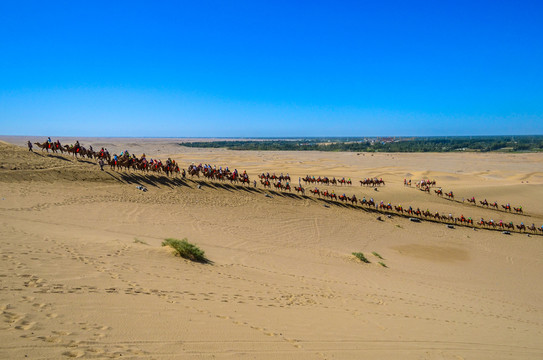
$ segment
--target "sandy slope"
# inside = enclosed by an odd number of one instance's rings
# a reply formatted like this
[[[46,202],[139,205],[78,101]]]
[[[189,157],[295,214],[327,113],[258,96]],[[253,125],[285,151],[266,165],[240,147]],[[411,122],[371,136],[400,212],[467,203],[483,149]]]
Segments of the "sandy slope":
[[[320,200],[277,194],[266,198],[262,189],[250,190],[210,184],[197,189],[195,181],[166,181],[159,177],[140,178],[111,171],[100,172],[95,164],[33,153],[0,142],[0,346],[0,358],[47,358],[80,357],[167,358],[352,359],[541,359],[543,355],[543,262],[543,237],[458,228],[452,230],[441,224],[413,223],[398,217],[377,221],[375,213],[339,206],[324,207]],[[108,143],[111,148],[126,148],[164,159],[169,155],[182,163],[201,162],[246,169],[252,177],[263,171],[290,173],[294,179],[309,174],[352,178],[355,182],[366,176],[384,177],[388,184],[377,192],[355,185],[344,192],[454,214],[543,224],[543,174],[541,154],[388,154],[263,152],[181,149],[171,140],[89,139],[89,144]],[[176,257],[159,245],[165,237],[187,238],[205,250],[213,265],[194,264]],[[461,202],[452,202],[402,186],[403,178],[434,177],[445,191],[453,190]],[[461,203],[462,196],[523,205],[525,216],[511,215]],[[364,265],[350,255],[354,251],[363,251],[372,263]],[[381,266],[372,251],[381,254],[388,269]],[[136,189],[136,180],[149,187],[146,193]],[[22,139],[8,139],[22,145]]]

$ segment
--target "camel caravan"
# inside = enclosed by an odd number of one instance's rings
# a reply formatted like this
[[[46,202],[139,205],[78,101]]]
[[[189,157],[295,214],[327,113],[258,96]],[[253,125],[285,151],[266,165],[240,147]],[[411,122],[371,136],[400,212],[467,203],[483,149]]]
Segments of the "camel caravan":
[[[500,211],[500,205],[503,210],[503,212],[507,212],[511,213],[513,208],[515,214],[523,214],[523,210],[522,206],[516,207],[512,206],[508,203],[504,205],[504,204],[499,205],[497,201],[490,203],[486,198],[482,201],[479,201],[481,207],[483,207],[497,211]],[[449,193],[444,193],[441,187],[434,190],[435,194],[440,197],[447,196],[447,199],[454,200],[454,195],[452,191],[448,192]],[[473,197],[467,199],[463,199],[462,202],[466,201],[478,207],[475,197],[471,196]]]
[[[59,140],[52,142],[50,136],[46,141],[42,143],[36,142],[34,144],[43,151],[45,149],[48,153],[50,149],[53,154],[58,152],[63,154],[65,153],[70,154],[75,157],[79,156],[82,158],[86,157],[92,159],[98,159],[100,158],[110,160],[110,156],[106,149],[102,148],[99,152],[95,151],[90,145],[88,149],[80,145],[78,140],[75,144],[67,145],[62,145]],[[32,143],[28,141],[29,150],[32,150]]]
[[[169,158],[164,163],[157,159],[147,159],[145,153],[139,158],[127,150],[111,156],[105,147],[96,152],[90,145],[88,149],[80,145],[79,141],[70,145],[61,145],[59,140],[52,142],[49,137],[44,143],[34,142],[41,150],[71,154],[75,157],[94,159],[100,161],[102,165],[105,161],[112,170],[137,170],[145,172],[158,172],[168,176],[181,174],[184,179],[188,175],[192,178],[201,176],[205,179],[219,181],[227,181],[249,186],[250,182],[249,177],[246,171],[240,174],[236,168],[232,172],[228,167],[214,166],[209,164],[189,165],[187,169],[180,170],[179,164]],[[360,200],[354,194],[350,197],[345,194],[337,195],[334,190],[314,188],[308,191],[314,196],[324,199],[343,202],[380,212],[427,219],[436,222],[507,231],[529,232],[543,235],[543,225],[537,228],[534,224],[527,226],[522,222],[516,225],[511,222],[507,222],[481,219],[475,223],[472,218],[462,215],[456,217],[451,214],[442,214],[410,206],[405,208],[401,205],[394,205],[382,201],[378,203],[371,197],[368,201],[365,196]],[[283,191],[292,191],[290,174],[278,175],[270,172],[259,175],[261,185],[265,188]],[[343,178],[338,180],[334,177],[317,177],[308,175],[300,180],[299,186],[295,186],[293,190],[302,195],[306,195],[301,183],[313,185],[352,185],[352,180]],[[385,185],[384,179],[372,178],[367,178],[360,181],[361,186],[376,187]],[[422,180],[416,183],[418,189],[430,193],[430,187],[436,186],[436,180]],[[499,210],[498,202],[490,203],[486,200],[479,202],[482,207]],[[455,199],[453,192],[444,193],[441,187],[434,190],[437,196],[446,196],[451,200]],[[501,206],[505,212],[511,212],[512,207],[517,214],[523,214],[522,206],[516,208],[507,204]],[[404,179],[404,186],[411,186],[411,180]],[[478,206],[473,196],[468,202]],[[29,151],[32,151],[32,143],[28,141]],[[253,184],[256,188],[256,179]]]
[[[350,178],[346,179],[343,177],[344,178],[337,180],[334,176],[331,180],[329,177],[324,177],[318,176],[318,177],[307,175],[305,175],[307,176],[301,179],[307,186],[307,184],[338,185],[342,186],[347,185],[352,185],[352,182]]]
[[[232,183],[240,183],[243,185],[250,185],[249,175],[244,170],[241,176],[236,168],[234,171],[230,171],[228,167],[222,168],[222,166],[219,167],[208,164],[202,165],[204,164],[195,165],[194,163],[188,166],[188,173],[191,177],[191,178],[195,176],[199,178],[201,174],[205,179],[223,181],[229,180]],[[185,177],[185,172],[183,169],[183,177]]]

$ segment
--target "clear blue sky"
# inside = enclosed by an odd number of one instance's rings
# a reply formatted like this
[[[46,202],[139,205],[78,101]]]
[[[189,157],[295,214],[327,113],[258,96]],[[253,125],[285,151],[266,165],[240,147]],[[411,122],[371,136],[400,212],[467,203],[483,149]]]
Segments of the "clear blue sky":
[[[353,2],[229,1],[34,1],[5,0],[0,2],[0,135],[229,137],[424,135],[543,134],[543,1],[503,1],[359,1]]]

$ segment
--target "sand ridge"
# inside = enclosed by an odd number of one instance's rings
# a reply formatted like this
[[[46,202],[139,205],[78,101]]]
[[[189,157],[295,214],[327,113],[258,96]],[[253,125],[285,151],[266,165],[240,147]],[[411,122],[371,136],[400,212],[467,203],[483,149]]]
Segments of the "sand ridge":
[[[385,359],[409,358],[538,359],[543,355],[542,337],[543,325],[543,288],[538,279],[543,269],[541,238],[464,228],[448,229],[443,224],[413,223],[399,217],[377,221],[374,214],[339,206],[324,207],[320,201],[284,196],[263,197],[263,192],[208,186],[196,187],[196,182],[167,182],[153,177],[146,193],[136,189],[133,176],[109,171],[101,173],[95,164],[30,154],[24,149],[0,143],[4,168],[0,168],[0,252],[2,257],[0,284],[1,337],[0,356],[4,358],[120,357],[137,358],[357,358],[370,356]],[[518,217],[436,197],[402,186],[404,176],[435,178],[445,190],[452,189],[460,197],[474,196],[523,204],[529,219],[543,224],[541,173],[533,166],[542,160],[539,154],[514,155],[514,171],[509,168],[510,154],[379,154],[273,153],[183,149],[163,143],[162,159],[170,155],[182,164],[198,161],[247,169],[252,177],[263,171],[288,172],[294,178],[309,174],[358,178],[373,176],[384,177],[388,184],[377,192],[354,185],[344,191],[381,200],[415,204],[445,212],[470,212],[482,216]],[[187,238],[205,250],[213,265],[195,264],[173,256],[159,244],[165,237]],[[362,250],[372,264],[362,264],[349,254]],[[388,267],[382,267],[373,252],[380,254]],[[122,148],[129,144],[120,140],[115,146]],[[141,150],[156,157],[152,148]]]

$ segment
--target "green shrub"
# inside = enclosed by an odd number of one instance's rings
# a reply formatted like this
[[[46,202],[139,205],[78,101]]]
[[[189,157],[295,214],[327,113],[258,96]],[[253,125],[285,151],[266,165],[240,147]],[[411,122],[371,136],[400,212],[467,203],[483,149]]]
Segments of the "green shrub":
[[[197,262],[208,263],[209,261],[205,256],[204,251],[200,249],[195,245],[188,242],[186,238],[182,240],[169,238],[162,241],[162,246],[169,246],[175,250],[176,254],[184,258]]]
[[[365,257],[363,253],[359,252],[353,252],[352,255],[353,255],[363,262],[366,263],[370,263],[370,261]]]
[[[373,255],[382,260],[384,260],[382,256],[376,252],[372,252]]]
[[[386,268],[388,267],[385,263],[381,262],[379,262],[380,265]]]

